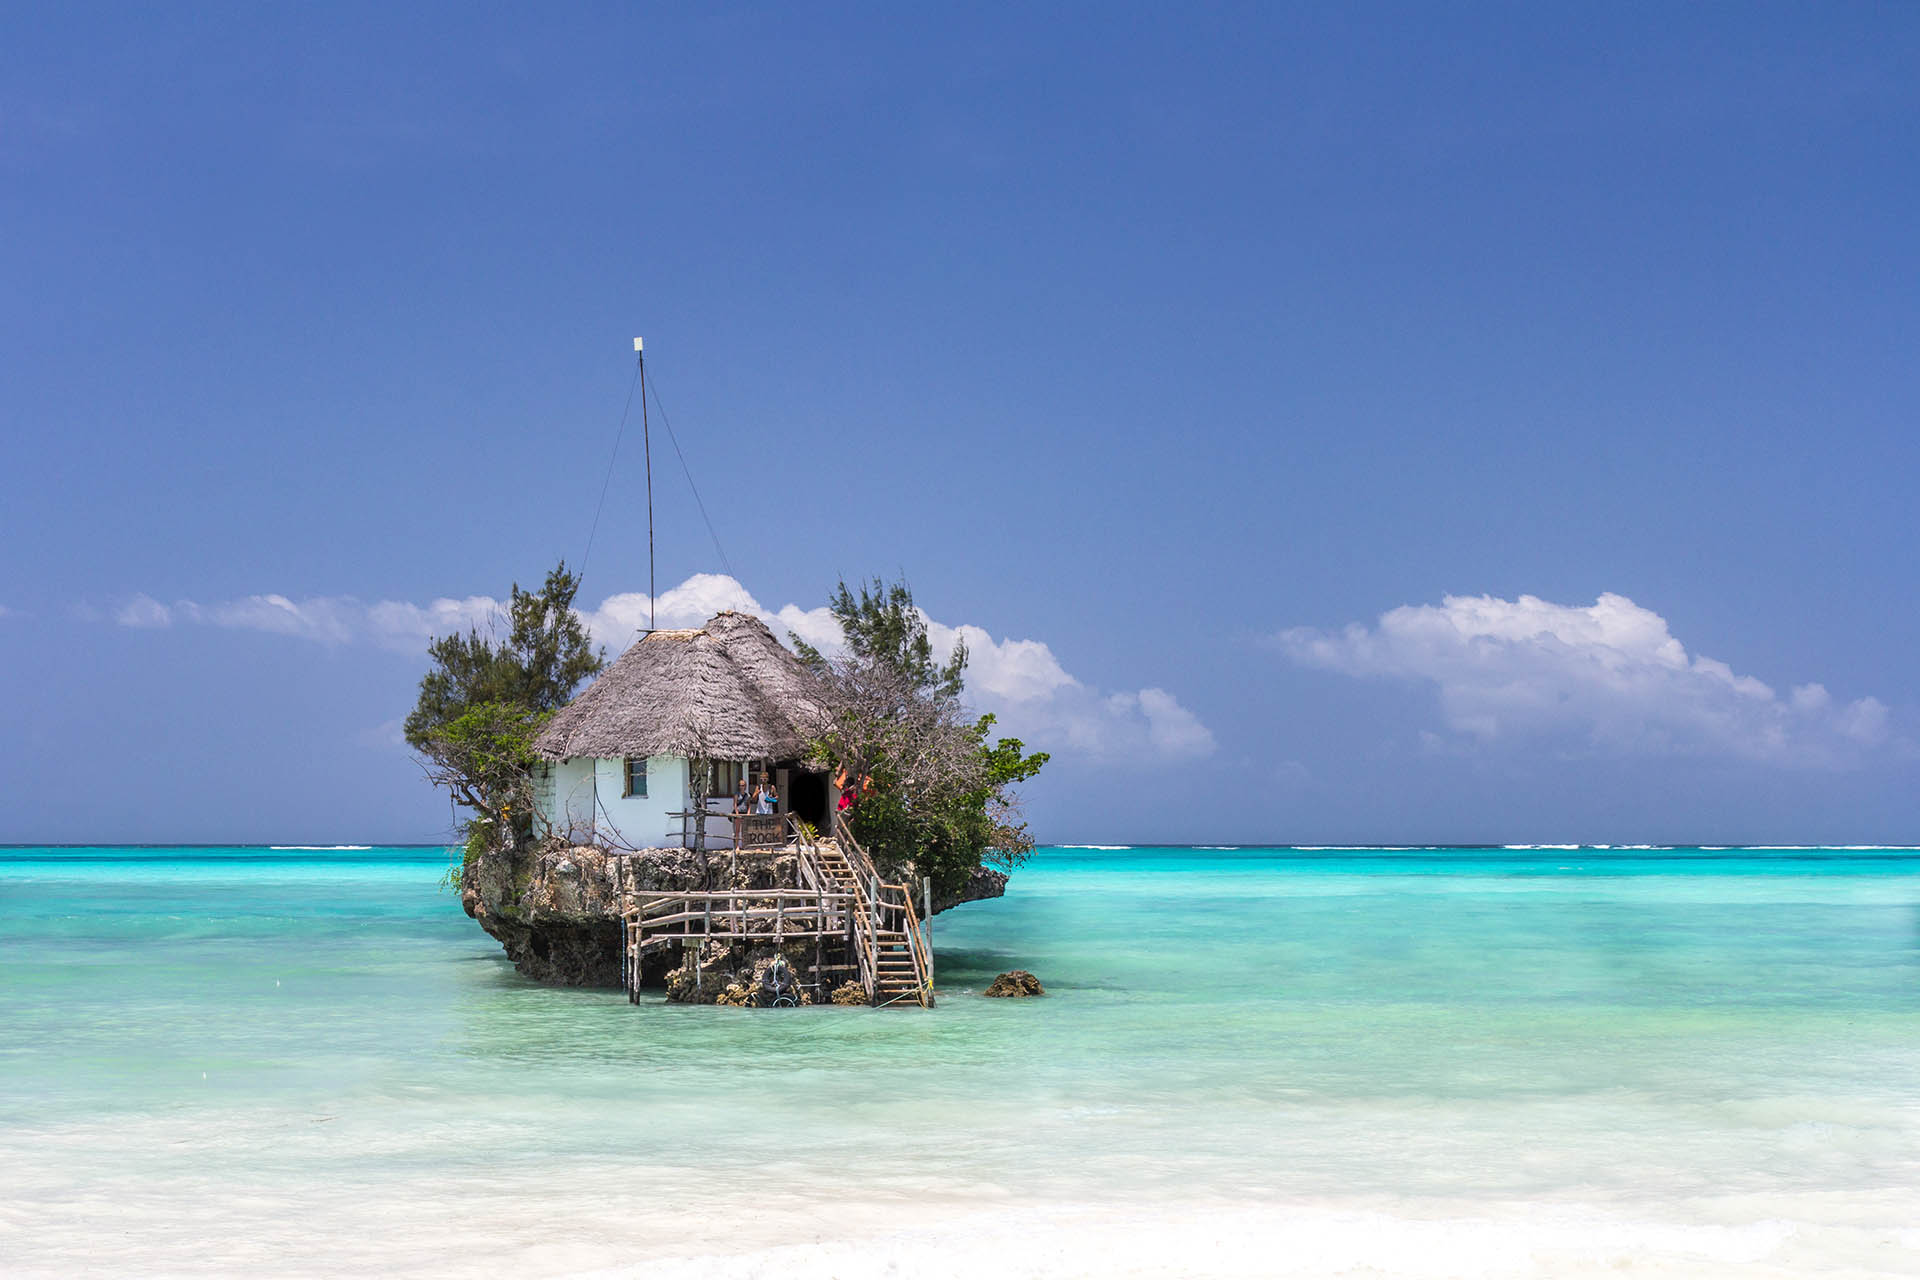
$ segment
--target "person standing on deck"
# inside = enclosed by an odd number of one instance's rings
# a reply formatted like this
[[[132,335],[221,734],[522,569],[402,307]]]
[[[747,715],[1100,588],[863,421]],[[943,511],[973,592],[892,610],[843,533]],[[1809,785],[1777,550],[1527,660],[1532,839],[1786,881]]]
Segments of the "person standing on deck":
[[[737,781],[732,800],[732,813],[734,817],[732,824],[733,848],[737,850],[742,846],[743,824],[739,817],[750,812],[751,806],[747,780],[744,773]]]

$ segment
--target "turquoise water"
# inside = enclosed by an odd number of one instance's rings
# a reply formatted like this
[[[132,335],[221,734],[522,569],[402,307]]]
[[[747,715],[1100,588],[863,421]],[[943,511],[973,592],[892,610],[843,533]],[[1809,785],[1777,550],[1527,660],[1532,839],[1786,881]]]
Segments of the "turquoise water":
[[[1920,853],[1908,850],[1042,850],[999,901],[967,905],[934,921],[941,1004],[933,1011],[688,1009],[523,982],[444,889],[442,850],[14,849],[0,851],[0,1252],[9,1273],[562,1273],[688,1263],[690,1274],[965,1273],[987,1255],[1001,1271],[1313,1273],[1366,1264],[1385,1274],[1667,1274],[1916,1274],[1920,1254]],[[1048,1000],[989,1002],[972,993],[1015,965],[1040,975]],[[1151,1253],[1169,1234],[1208,1232],[1211,1252]]]

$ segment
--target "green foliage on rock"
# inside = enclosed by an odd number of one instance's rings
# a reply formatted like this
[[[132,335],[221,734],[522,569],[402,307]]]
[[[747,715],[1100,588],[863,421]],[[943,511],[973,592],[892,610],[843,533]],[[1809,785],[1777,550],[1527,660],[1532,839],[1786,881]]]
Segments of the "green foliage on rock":
[[[594,648],[572,606],[580,581],[562,562],[549,572],[539,591],[525,591],[515,582],[506,608],[507,634],[499,640],[476,629],[432,640],[427,651],[434,665],[422,679],[416,706],[404,722],[405,739],[419,754],[429,778],[475,814],[464,830],[468,866],[479,848],[526,833],[531,823],[530,771],[537,762],[531,745],[553,712],[569,700],[580,683],[604,667],[604,653]]]
[[[532,712],[551,712],[566,704],[580,683],[604,667],[604,653],[592,647],[582,623],[572,606],[580,581],[561,561],[547,576],[539,591],[530,592],[513,583],[507,607],[508,634],[499,642],[475,628],[432,640],[427,651],[434,667],[422,678],[417,704],[404,723],[405,740],[417,750],[426,751],[434,734],[470,708],[487,702],[522,708]]]
[[[488,701],[470,706],[437,727],[428,740],[428,755],[448,773],[446,784],[461,803],[519,827],[515,820],[528,818],[530,802],[529,773],[538,760],[532,749],[534,741],[552,712],[533,710],[506,702]]]
[[[925,616],[915,606],[907,583],[889,584],[877,577],[860,586],[857,600],[844,581],[839,583],[828,608],[840,625],[848,650],[854,655],[882,661],[905,677],[911,687],[929,697],[959,698],[969,654],[963,642],[957,642],[946,665],[935,664]],[[792,637],[802,659],[818,670],[826,666],[824,656],[796,636]]]
[[[930,877],[944,894],[958,892],[983,863],[1011,870],[1025,859],[1034,844],[1021,819],[1015,786],[1034,777],[1049,758],[1043,753],[1027,753],[1020,739],[992,737],[993,716],[969,716],[961,703],[967,654],[960,644],[945,664],[935,662],[925,617],[914,605],[908,585],[875,580],[855,594],[842,582],[829,605],[846,638],[846,655],[831,659],[793,636],[799,655],[829,687],[830,707],[816,750],[865,785],[847,821],[881,868]]]

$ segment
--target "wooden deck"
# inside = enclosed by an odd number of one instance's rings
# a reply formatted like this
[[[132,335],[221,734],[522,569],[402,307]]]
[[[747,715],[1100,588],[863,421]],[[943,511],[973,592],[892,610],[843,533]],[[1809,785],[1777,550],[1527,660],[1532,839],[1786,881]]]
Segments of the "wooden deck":
[[[814,941],[813,981],[823,988],[833,974],[850,974],[864,989],[870,1004],[884,1006],[909,1003],[929,1008],[933,1003],[933,958],[908,885],[882,883],[864,849],[839,823],[833,836],[816,836],[797,823],[785,820],[788,837],[785,849],[796,855],[800,884],[792,888],[661,892],[634,887],[625,858],[615,864],[624,927],[623,980],[630,999],[637,999],[645,956],[668,946],[693,947],[696,967],[707,942],[754,945]]]
[[[782,848],[790,839],[790,816],[781,814],[735,813],[723,810],[702,810],[669,811],[665,816],[679,820],[681,827],[678,837],[681,848],[764,850]],[[704,819],[704,837],[696,841],[695,830],[696,819]]]

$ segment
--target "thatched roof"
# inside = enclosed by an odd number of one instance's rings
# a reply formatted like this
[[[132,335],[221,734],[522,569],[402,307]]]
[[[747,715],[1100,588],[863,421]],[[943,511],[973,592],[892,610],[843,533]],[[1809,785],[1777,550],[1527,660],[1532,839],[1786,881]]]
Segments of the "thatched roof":
[[[535,751],[550,759],[636,757],[664,754],[737,760],[790,758],[804,755],[812,736],[806,730],[820,712],[816,680],[757,617],[724,611],[698,629],[656,631],[642,637],[554,717],[535,743]]]

